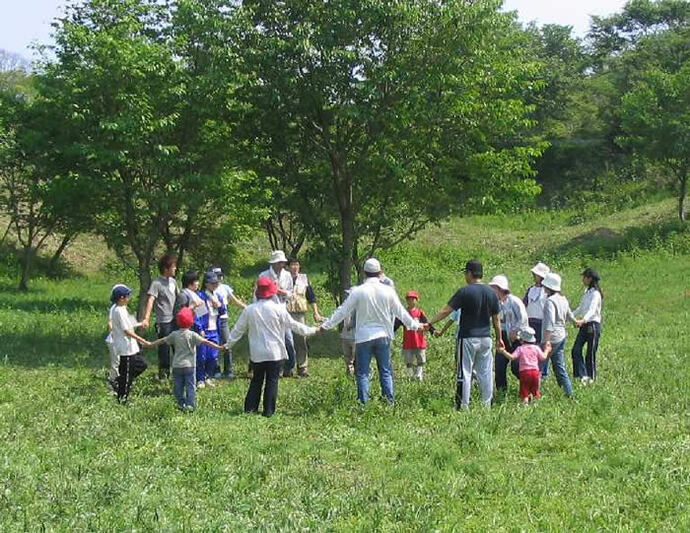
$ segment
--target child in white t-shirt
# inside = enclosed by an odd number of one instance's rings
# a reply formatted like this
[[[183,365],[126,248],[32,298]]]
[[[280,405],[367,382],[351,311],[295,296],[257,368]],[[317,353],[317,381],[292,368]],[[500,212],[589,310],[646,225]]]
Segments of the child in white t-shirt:
[[[150,347],[149,342],[136,334],[137,321],[129,314],[127,307],[131,294],[131,289],[124,285],[116,285],[111,292],[111,301],[114,305],[111,315],[112,322],[112,343],[114,355],[119,361],[117,384],[117,399],[120,404],[127,402],[133,380],[148,368],[145,360],[141,357],[138,343],[145,347]]]

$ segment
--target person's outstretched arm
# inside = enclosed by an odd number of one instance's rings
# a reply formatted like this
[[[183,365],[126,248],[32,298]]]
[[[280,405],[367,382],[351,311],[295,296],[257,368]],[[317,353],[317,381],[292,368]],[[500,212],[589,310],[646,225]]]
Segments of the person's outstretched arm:
[[[453,308],[448,305],[445,305],[435,316],[428,321],[429,324],[433,324],[440,321],[441,320],[445,319],[449,314],[453,312]]]

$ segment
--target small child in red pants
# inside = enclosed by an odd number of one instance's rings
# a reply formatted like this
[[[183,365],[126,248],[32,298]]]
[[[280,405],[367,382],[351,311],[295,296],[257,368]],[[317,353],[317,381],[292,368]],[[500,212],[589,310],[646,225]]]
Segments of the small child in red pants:
[[[532,399],[536,399],[540,397],[540,380],[541,376],[540,367],[540,363],[546,361],[550,355],[550,346],[545,353],[541,349],[536,343],[535,330],[529,326],[519,330],[518,337],[520,345],[512,354],[503,348],[498,351],[511,360],[518,360],[519,364],[519,375],[520,389],[519,394],[523,404],[528,404]]]

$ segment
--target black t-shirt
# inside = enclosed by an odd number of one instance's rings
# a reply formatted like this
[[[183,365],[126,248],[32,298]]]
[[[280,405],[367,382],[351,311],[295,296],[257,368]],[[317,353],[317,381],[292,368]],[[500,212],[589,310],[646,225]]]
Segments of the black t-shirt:
[[[448,304],[452,309],[461,311],[460,320],[460,334],[461,338],[476,337],[490,337],[492,315],[499,313],[499,301],[493,290],[488,286],[482,283],[473,283],[460,288],[453,296]]]

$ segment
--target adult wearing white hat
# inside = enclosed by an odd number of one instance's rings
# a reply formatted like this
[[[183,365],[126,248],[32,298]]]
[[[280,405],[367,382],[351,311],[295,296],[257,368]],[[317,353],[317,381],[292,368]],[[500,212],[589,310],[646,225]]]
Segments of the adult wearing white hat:
[[[547,299],[545,304],[542,337],[545,351],[551,348],[551,360],[557,381],[568,397],[572,396],[572,384],[566,368],[564,352],[567,339],[566,322],[570,321],[575,324],[576,320],[568,301],[561,293],[561,277],[554,273],[548,273],[542,282],[547,294]]]
[[[541,345],[542,339],[541,337],[544,312],[544,307],[547,296],[542,284],[544,279],[550,271],[550,267],[539,261],[531,270],[535,284],[528,288],[523,298],[523,302],[526,308],[527,312],[529,326],[535,330],[536,334],[537,343]],[[542,377],[546,377],[548,373],[548,361],[545,361],[541,366]]]
[[[287,307],[287,302],[292,298],[293,290],[293,280],[291,274],[286,268],[288,262],[287,258],[282,250],[273,250],[269,258],[269,268],[259,274],[259,278],[263,277],[267,277],[274,281],[278,288],[274,299]],[[287,362],[284,365],[282,373],[283,377],[292,377],[295,364],[295,351],[291,329],[286,332],[285,342],[288,356]]]
[[[499,299],[501,314],[502,338],[507,350],[512,352],[519,346],[518,333],[528,327],[528,315],[524,304],[518,297],[511,293],[508,278],[504,275],[497,275],[492,278],[489,285]],[[497,390],[504,392],[507,388],[507,368],[509,360],[496,350],[495,355],[495,386]],[[511,372],[519,379],[519,363],[516,359],[511,364]]]
[[[370,363],[372,358],[376,359],[383,396],[390,402],[394,402],[394,391],[390,352],[392,340],[394,336],[393,322],[396,317],[410,330],[417,330],[425,328],[418,321],[411,317],[392,288],[380,282],[381,266],[378,260],[371,258],[364,263],[365,282],[352,289],[348,297],[322,325],[320,329],[327,330],[331,329],[356,312],[355,339],[355,351],[356,355],[355,368],[358,400],[363,403],[368,402],[370,385],[369,380]]]

